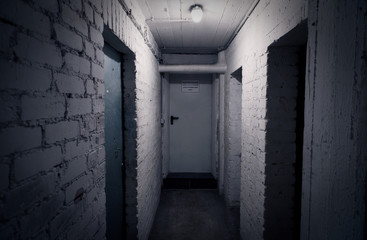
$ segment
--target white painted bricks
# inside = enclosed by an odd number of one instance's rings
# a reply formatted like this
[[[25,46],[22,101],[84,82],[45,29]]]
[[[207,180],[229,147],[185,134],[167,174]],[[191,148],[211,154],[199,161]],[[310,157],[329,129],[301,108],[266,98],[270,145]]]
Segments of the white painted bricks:
[[[49,1],[26,2],[17,0],[8,4],[0,3],[1,27],[4,31],[0,38],[0,66],[3,76],[0,86],[1,102],[5,109],[1,110],[0,127],[1,158],[0,163],[0,190],[3,197],[0,208],[2,223],[0,230],[0,238],[19,239],[37,238],[54,239],[75,239],[85,235],[88,239],[104,239],[105,234],[104,151],[103,90],[103,57],[94,55],[102,52],[103,40],[93,44],[91,40],[102,39],[101,17],[88,1],[72,1],[68,3],[54,0]],[[90,38],[88,24],[96,26],[98,20],[98,28],[93,33],[93,39]],[[84,10],[88,10],[88,16],[84,14]]]
[[[241,225],[241,235],[243,239],[263,239],[264,230],[265,198],[265,170],[267,139],[268,130],[267,125],[267,90],[268,72],[267,65],[268,58],[267,54],[268,46],[274,41],[290,30],[307,17],[307,1],[301,0],[286,3],[281,1],[260,1],[258,5],[253,12],[237,36],[226,51],[226,57],[228,69],[228,75],[242,66],[243,71],[242,74],[242,133],[241,170],[241,193],[240,197]],[[273,128],[276,125],[271,123]]]

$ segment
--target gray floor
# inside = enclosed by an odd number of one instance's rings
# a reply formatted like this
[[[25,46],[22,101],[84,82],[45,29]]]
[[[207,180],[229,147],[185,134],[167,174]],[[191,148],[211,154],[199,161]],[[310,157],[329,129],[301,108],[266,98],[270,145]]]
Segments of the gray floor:
[[[239,232],[239,208],[227,208],[222,198],[218,194],[218,190],[162,190],[161,199],[150,236],[150,240],[192,240],[196,239],[203,240],[233,240],[240,239]]]

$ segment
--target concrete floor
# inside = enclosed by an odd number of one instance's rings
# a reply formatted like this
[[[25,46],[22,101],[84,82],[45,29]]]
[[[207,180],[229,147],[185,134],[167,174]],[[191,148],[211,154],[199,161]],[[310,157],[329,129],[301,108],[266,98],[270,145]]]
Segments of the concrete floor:
[[[150,240],[195,240],[199,239],[212,240],[233,240],[240,239],[239,230],[239,208],[226,208],[224,201],[218,194],[218,190],[163,190],[161,196],[161,200],[150,235]]]

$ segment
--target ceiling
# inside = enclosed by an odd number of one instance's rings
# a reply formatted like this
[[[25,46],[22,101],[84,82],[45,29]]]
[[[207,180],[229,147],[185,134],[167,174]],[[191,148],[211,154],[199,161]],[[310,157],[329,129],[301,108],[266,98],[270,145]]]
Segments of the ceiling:
[[[162,53],[216,53],[218,49],[224,47],[228,42],[248,12],[255,0],[137,0],[145,17],[147,23],[158,45],[161,49]],[[195,4],[199,4],[203,6],[203,20],[199,23],[191,22],[190,7]]]

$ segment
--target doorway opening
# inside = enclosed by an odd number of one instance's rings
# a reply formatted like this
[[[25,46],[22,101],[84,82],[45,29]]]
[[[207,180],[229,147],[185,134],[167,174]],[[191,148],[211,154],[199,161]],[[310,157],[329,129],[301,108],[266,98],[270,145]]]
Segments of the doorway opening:
[[[168,95],[166,98],[169,103],[167,107],[168,122],[166,124],[168,127],[168,162],[167,164],[168,174],[164,181],[164,187],[169,189],[216,188],[217,184],[213,172],[213,160],[213,132],[213,90],[213,76],[210,74],[170,74],[168,81]]]
[[[303,149],[304,112],[305,92],[306,47],[307,39],[307,22],[303,22],[270,46],[268,50],[268,77],[267,100],[267,118],[266,153],[265,184],[266,188],[265,193],[265,211],[264,238],[266,239],[275,236],[282,239],[300,239],[300,233],[301,205],[302,183]]]
[[[134,55],[111,31],[105,27],[103,34],[105,42],[103,50],[104,54],[104,85],[105,91],[104,95],[105,109],[104,122],[105,120],[105,141],[106,163],[106,185],[105,189],[106,193],[106,235],[107,239],[129,239],[135,237],[137,234],[136,224],[137,220],[136,175],[136,160],[132,153],[135,146],[131,138],[136,134],[135,117],[135,70]]]

